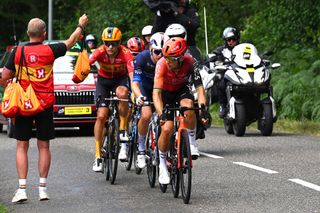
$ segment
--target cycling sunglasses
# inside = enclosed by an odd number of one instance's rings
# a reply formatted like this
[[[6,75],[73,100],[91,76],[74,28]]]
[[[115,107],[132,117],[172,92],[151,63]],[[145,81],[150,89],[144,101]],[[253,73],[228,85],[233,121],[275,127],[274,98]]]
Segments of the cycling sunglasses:
[[[183,58],[183,56],[178,56],[180,57],[165,57],[165,60],[168,62],[180,62]]]
[[[153,53],[157,55],[158,55],[162,54],[162,50],[160,49],[153,49]]]
[[[104,43],[107,47],[111,46],[114,47],[119,45],[121,43],[118,41],[104,41]]]
[[[136,56],[140,53],[138,52],[134,52],[130,51],[133,57],[134,56],[135,57]]]

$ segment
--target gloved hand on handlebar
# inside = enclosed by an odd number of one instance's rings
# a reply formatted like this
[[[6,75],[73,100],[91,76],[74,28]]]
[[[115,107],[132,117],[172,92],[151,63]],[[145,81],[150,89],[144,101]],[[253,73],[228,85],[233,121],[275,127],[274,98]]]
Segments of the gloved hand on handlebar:
[[[146,101],[146,97],[142,95],[140,95],[140,96],[136,98],[136,104],[140,106],[141,106],[145,103],[143,102]]]
[[[205,105],[202,104],[201,107],[200,115],[202,122],[204,125],[207,130],[211,125],[212,119],[212,118],[209,112],[206,110]]]

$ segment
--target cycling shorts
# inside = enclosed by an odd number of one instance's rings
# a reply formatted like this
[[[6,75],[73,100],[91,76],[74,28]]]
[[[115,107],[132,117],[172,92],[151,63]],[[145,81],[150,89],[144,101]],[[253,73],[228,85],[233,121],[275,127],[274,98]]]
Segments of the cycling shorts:
[[[194,97],[192,92],[189,88],[188,86],[184,86],[183,88],[177,91],[171,92],[173,91],[168,91],[162,90],[162,96],[163,106],[169,105],[169,107],[176,107],[176,103],[178,103],[179,104],[182,99],[190,99],[194,101]],[[169,112],[166,118],[168,120],[174,121],[174,114],[173,112]]]
[[[110,92],[115,91],[118,86],[124,86],[128,88],[129,90],[129,78],[128,76],[124,76],[117,78],[106,78],[99,76],[98,77],[97,82],[95,95],[96,105],[97,108],[102,107],[108,107],[110,101],[104,100],[104,98],[109,98],[110,96]]]

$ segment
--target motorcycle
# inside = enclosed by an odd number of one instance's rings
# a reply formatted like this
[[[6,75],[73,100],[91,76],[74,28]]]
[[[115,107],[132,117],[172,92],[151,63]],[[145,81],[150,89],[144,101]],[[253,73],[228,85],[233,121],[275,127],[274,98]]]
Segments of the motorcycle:
[[[272,64],[267,60],[263,58],[269,54],[259,56],[256,48],[254,45],[247,43],[243,43],[234,47],[232,51],[233,58],[232,62],[226,68],[224,77],[227,86],[226,91],[228,103],[226,107],[226,114],[224,118],[224,125],[225,129],[228,134],[234,134],[237,136],[244,136],[247,126],[256,121],[258,121],[258,128],[263,136],[271,136],[273,129],[273,123],[277,120],[275,103],[273,96],[272,86],[270,84],[271,77],[270,72],[270,68],[275,69],[281,66],[279,63]]]

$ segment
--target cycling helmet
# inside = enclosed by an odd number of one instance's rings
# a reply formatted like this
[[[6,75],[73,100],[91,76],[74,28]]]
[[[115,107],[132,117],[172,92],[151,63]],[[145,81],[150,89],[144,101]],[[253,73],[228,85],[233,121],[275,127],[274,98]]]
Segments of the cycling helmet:
[[[232,27],[229,27],[225,28],[223,32],[223,36],[222,36],[224,40],[232,38],[235,38],[238,42],[240,39],[240,34],[238,30],[236,28]]]
[[[148,25],[146,26],[142,29],[141,35],[142,33],[142,36],[147,36],[153,34],[151,33],[152,31],[153,26],[152,25]]]
[[[116,27],[107,27],[107,29],[106,27],[102,33],[102,41],[120,41],[122,38],[122,34],[120,30]]]
[[[145,45],[143,40],[138,37],[134,37],[130,38],[127,42],[127,46],[131,52],[140,52],[144,50],[145,49]]]
[[[187,50],[188,47],[187,44],[186,40],[182,38],[178,37],[174,37],[174,38],[169,39],[165,44],[162,51],[164,56],[167,57],[176,57],[183,56]]]
[[[163,48],[165,42],[164,39],[164,33],[162,32],[158,32],[154,34],[153,34],[150,39],[150,44],[152,49],[162,49],[162,46]]]
[[[176,37],[180,37],[184,39],[185,40],[187,40],[187,32],[185,28],[185,27],[180,24],[176,23],[169,25],[165,31],[165,35],[169,37],[169,38]]]

